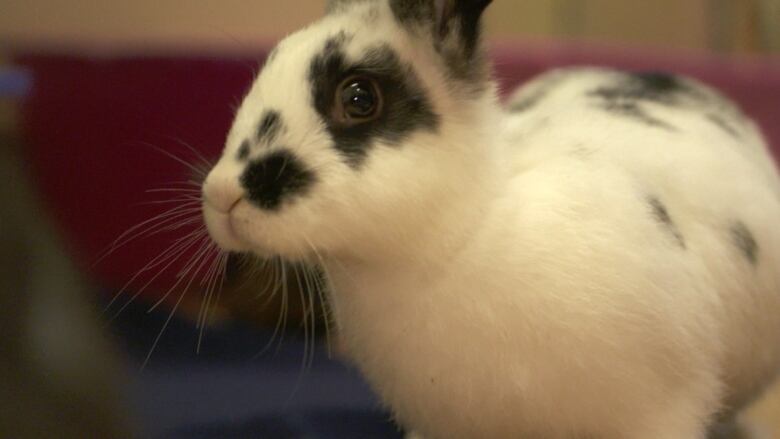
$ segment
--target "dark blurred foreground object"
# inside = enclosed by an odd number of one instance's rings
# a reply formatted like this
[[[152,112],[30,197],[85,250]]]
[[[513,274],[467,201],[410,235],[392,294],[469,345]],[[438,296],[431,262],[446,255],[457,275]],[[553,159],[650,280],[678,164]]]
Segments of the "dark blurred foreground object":
[[[125,407],[121,403],[119,387],[121,374],[118,361],[88,300],[89,290],[64,251],[54,228],[47,220],[39,205],[19,155],[23,147],[13,132],[11,105],[6,97],[20,94],[24,84],[22,73],[5,71],[0,68],[0,171],[0,198],[3,204],[0,217],[0,437],[18,439],[49,438],[131,438]]]

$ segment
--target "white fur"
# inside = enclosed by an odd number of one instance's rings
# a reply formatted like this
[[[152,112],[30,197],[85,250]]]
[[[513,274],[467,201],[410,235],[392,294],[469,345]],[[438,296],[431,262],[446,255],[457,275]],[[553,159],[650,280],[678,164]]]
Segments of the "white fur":
[[[758,131],[732,107],[712,104],[742,132],[739,142],[686,104],[674,108],[648,103],[648,112],[674,122],[680,131],[661,130],[598,109],[588,102],[585,91],[614,80],[616,72],[594,69],[560,73],[555,89],[530,112],[503,114],[490,87],[480,98],[461,93],[446,77],[431,45],[398,27],[384,3],[363,2],[285,39],[276,58],[260,75],[238,113],[223,157],[206,182],[204,211],[212,234],[223,247],[321,262],[332,288],[332,304],[340,335],[349,354],[399,420],[427,438],[702,439],[716,415],[740,409],[774,377],[780,358],[780,264],[780,187],[775,168]],[[359,172],[349,168],[334,149],[310,101],[307,68],[327,38],[344,28],[356,34],[347,52],[354,57],[375,42],[388,42],[406,62],[412,62],[442,122],[437,133],[417,132],[400,147],[376,144]],[[303,158],[320,178],[310,193],[276,213],[261,212],[234,194],[235,208],[215,221],[220,186],[237,186],[240,169],[234,156],[240,142],[252,132],[264,108],[281,108],[287,127],[280,142]],[[753,232],[759,247],[757,266],[750,265],[735,246],[728,227],[739,219]],[[662,199],[685,242],[684,250],[652,215],[645,196]],[[524,99],[549,76],[518,90],[513,100]],[[718,104],[725,103],[708,88],[690,83]],[[366,13],[378,14],[380,21],[365,25]]]

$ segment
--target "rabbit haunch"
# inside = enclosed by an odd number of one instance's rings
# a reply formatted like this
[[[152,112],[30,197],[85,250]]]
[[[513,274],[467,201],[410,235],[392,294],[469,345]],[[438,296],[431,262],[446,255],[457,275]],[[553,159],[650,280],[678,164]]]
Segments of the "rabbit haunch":
[[[724,97],[693,80],[655,73],[631,74],[599,69],[560,70],[541,77],[520,88],[502,110],[479,44],[479,15],[489,2],[472,0],[343,0],[333,2],[325,18],[285,39],[269,59],[237,113],[223,155],[204,183],[204,216],[212,236],[223,248],[321,264],[330,287],[330,302],[343,346],[400,422],[427,438],[525,437],[555,439],[594,437],[601,439],[702,439],[718,424],[727,424],[773,380],[780,360],[780,231],[780,184],[775,166],[755,125]],[[358,101],[354,114],[343,111],[353,98]]]

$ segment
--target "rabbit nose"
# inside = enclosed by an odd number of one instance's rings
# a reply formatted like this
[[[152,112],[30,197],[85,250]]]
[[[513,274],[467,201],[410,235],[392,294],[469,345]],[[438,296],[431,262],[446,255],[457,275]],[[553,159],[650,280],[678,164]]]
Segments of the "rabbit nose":
[[[203,187],[203,195],[205,203],[220,213],[229,213],[233,206],[240,201],[243,196],[243,191],[237,179],[226,176],[217,176],[213,175],[208,177]]]

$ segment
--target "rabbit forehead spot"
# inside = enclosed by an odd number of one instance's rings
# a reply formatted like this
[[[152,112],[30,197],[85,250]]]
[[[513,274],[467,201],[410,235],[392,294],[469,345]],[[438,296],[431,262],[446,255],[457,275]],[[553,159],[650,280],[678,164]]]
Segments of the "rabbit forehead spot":
[[[270,109],[271,110],[266,110],[258,125],[256,135],[258,142],[273,143],[276,139],[279,132],[283,127],[283,124],[280,113],[276,110]]]
[[[240,161],[246,160],[249,156],[250,155],[251,145],[249,141],[250,140],[244,140],[241,144],[237,153],[237,159]]]

